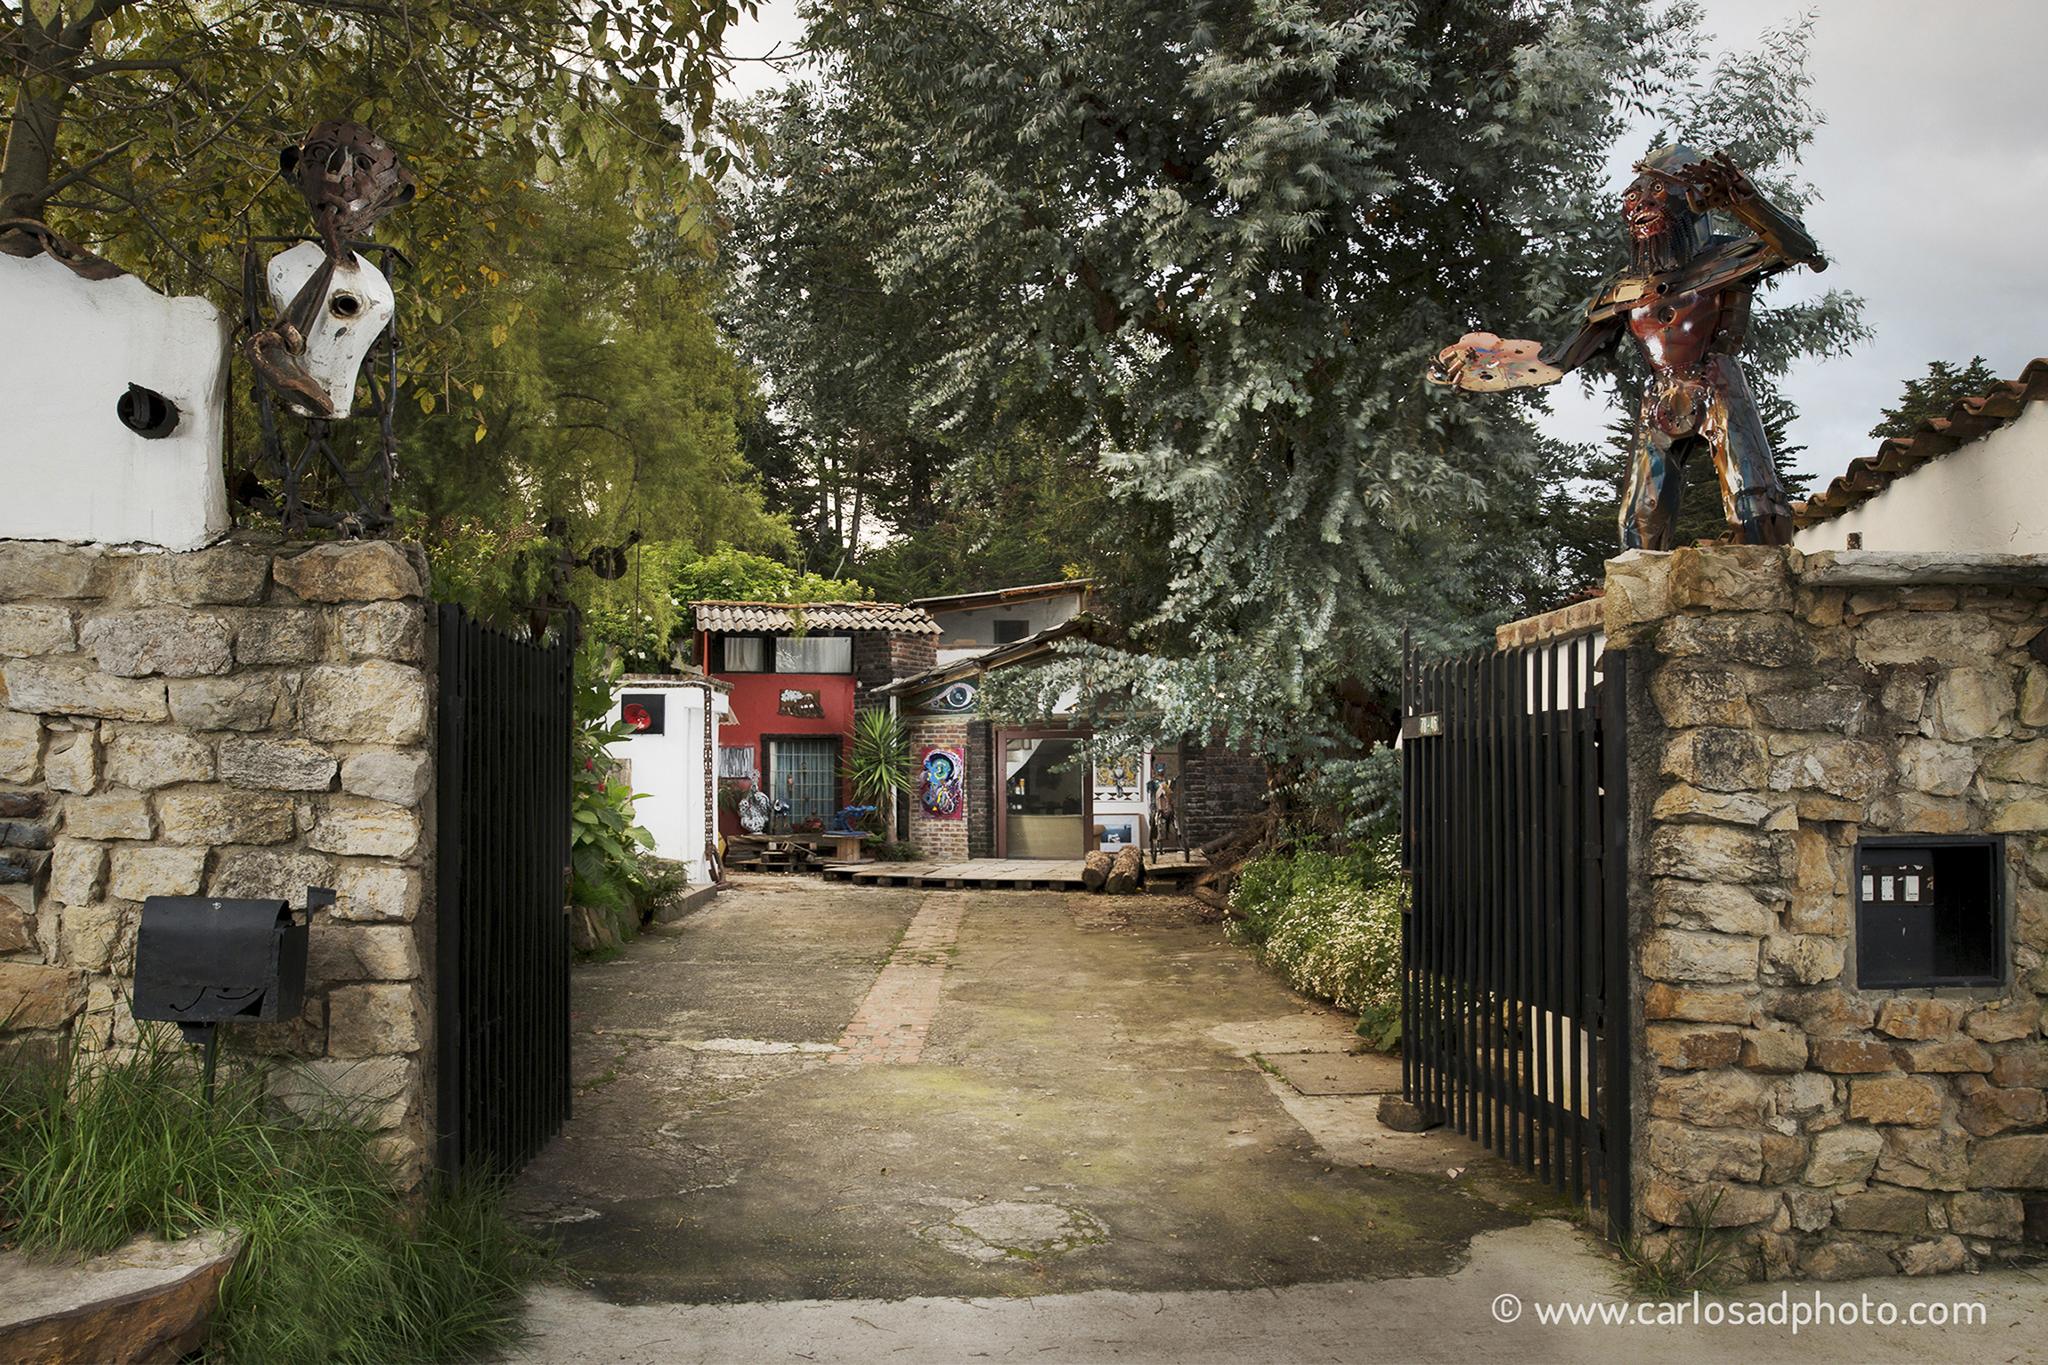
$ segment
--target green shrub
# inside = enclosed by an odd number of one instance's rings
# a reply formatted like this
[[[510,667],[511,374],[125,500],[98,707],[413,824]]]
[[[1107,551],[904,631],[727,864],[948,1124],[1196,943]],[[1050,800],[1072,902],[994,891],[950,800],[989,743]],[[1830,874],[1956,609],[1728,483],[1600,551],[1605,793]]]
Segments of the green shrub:
[[[1246,864],[1232,893],[1233,937],[1253,947],[1297,989],[1360,1015],[1359,1033],[1382,1048],[1392,1047],[1400,1037],[1401,933],[1397,853],[1393,840],[1380,840],[1343,854],[1306,849],[1276,851]]]
[[[137,1048],[53,1066],[0,1058],[0,1239],[31,1252],[98,1254],[142,1232],[175,1239],[211,1227],[238,1227],[248,1240],[224,1289],[207,1350],[212,1358],[242,1362],[371,1362],[468,1358],[498,1351],[517,1337],[523,1287],[539,1263],[539,1250],[505,1216],[498,1190],[482,1183],[436,1189],[418,1200],[396,1193],[367,1133],[351,1127],[312,1129],[279,1119],[265,1101],[260,1070],[226,1057],[212,1108],[203,1103],[192,1058],[169,1029],[146,1026]]]

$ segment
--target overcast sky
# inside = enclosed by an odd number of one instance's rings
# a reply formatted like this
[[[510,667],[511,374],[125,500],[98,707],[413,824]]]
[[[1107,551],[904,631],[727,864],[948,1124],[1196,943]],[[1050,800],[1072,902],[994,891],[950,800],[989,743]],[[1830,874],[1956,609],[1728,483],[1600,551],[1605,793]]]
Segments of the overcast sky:
[[[1779,297],[1796,297],[1827,285],[1862,294],[1876,337],[1848,358],[1796,367],[1787,389],[1802,410],[1790,442],[1807,447],[1798,462],[1824,481],[1875,446],[1866,434],[1903,383],[1935,358],[1961,362],[1979,353],[2005,378],[2048,347],[2048,271],[2042,261],[2048,206],[2048,139],[2042,138],[2042,59],[2048,55],[2048,0],[1973,0],[1970,4],[1893,0],[1703,0],[1708,27],[1724,47],[1739,46],[1806,9],[1815,12],[1811,98],[1828,120],[1808,151],[1803,169],[1822,195],[1805,220],[1832,264],[1823,277],[1795,271],[1775,288]],[[760,19],[744,24],[729,46],[734,54],[755,55],[802,42],[793,0],[764,0]],[[1613,398],[1609,392],[1585,397],[1569,382],[1556,388],[1554,431],[1572,439],[1599,439]],[[741,61],[729,84],[738,95],[778,81],[774,67]]]

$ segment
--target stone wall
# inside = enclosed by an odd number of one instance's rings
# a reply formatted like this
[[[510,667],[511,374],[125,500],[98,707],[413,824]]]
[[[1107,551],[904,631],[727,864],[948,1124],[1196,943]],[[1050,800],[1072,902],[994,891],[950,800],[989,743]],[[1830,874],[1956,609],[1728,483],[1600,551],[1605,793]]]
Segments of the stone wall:
[[[292,1024],[231,1026],[223,1043],[276,1054],[280,1098],[311,1118],[344,1101],[373,1129],[409,1184],[428,1151],[432,948],[430,882],[433,695],[424,555],[383,542],[296,546],[234,542],[191,553],[138,553],[19,541],[0,543],[0,943],[0,1047],[105,1049],[136,1037],[128,1002],[141,900],[154,893],[283,898],[301,906],[308,884],[335,888],[339,903],[313,920],[305,1013]]]
[[[2048,561],[2018,557],[1967,558],[1718,546],[1663,554],[1629,553],[1610,563],[1605,612],[1608,648],[1629,651],[1630,899],[1637,967],[1634,1144],[1638,1222],[1651,1247],[1704,1210],[1739,1236],[1761,1274],[1827,1277],[1962,1269],[2015,1253],[2048,1220],[2048,1045],[2042,1037],[2048,916]],[[1856,841],[1879,834],[2001,834],[2006,917],[2002,987],[1900,990],[1859,989],[1851,879]]]
[[[919,857],[932,860],[964,860],[970,856],[968,825],[977,804],[986,804],[987,798],[981,790],[986,783],[986,770],[978,770],[968,748],[969,720],[960,716],[911,716],[906,718],[913,760],[920,764],[927,747],[943,747],[962,753],[967,765],[963,783],[964,796],[968,807],[968,819],[940,819],[925,813],[918,790],[912,790],[909,806],[909,844],[918,851]]]

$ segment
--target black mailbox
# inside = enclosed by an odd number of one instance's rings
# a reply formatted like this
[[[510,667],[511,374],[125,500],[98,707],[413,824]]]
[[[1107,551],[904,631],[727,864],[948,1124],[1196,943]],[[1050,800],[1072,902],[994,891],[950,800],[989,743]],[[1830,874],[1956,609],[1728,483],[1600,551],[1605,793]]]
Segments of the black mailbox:
[[[2003,976],[2003,850],[1998,838],[1977,836],[1912,836],[1864,839],[1857,845],[1854,895],[1857,929],[1858,985],[1864,989],[1999,985]]]
[[[300,918],[284,900],[154,896],[145,900],[138,936],[132,1012],[137,1019],[177,1022],[189,1042],[210,1042],[214,1025],[234,1021],[270,1021],[294,1018],[302,1009],[308,950],[309,915]],[[308,888],[307,909],[334,904],[336,893],[325,888]]]

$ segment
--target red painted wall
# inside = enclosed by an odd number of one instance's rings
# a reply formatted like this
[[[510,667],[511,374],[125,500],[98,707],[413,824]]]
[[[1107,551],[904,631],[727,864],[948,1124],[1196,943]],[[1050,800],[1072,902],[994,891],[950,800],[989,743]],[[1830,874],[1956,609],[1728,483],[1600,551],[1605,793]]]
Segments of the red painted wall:
[[[847,674],[713,673],[713,677],[731,685],[730,699],[735,719],[720,726],[720,747],[750,746],[754,751],[754,767],[764,787],[768,781],[767,757],[761,736],[832,735],[840,736],[842,764],[850,744],[855,710],[855,679]],[[823,718],[801,718],[778,714],[781,691],[791,688],[818,692]],[[740,832],[736,817],[721,809],[720,830],[727,834]],[[845,783],[841,779],[839,805],[851,804]],[[722,781],[721,786],[740,785]]]

